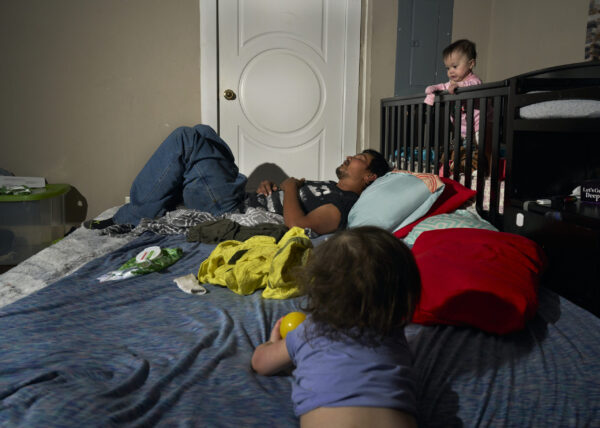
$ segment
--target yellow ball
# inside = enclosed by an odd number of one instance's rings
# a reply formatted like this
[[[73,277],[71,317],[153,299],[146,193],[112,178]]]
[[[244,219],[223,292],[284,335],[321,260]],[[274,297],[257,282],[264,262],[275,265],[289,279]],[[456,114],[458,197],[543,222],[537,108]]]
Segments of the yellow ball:
[[[283,339],[288,333],[296,328],[300,324],[305,320],[306,316],[304,313],[298,312],[291,312],[283,317],[280,327],[280,333]]]

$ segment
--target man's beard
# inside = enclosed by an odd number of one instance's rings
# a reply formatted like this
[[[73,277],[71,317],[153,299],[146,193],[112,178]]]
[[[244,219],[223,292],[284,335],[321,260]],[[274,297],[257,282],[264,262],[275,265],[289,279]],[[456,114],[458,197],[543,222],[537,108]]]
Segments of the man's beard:
[[[342,165],[341,165],[336,168],[335,172],[338,179],[342,179],[346,174],[345,173],[342,169]]]

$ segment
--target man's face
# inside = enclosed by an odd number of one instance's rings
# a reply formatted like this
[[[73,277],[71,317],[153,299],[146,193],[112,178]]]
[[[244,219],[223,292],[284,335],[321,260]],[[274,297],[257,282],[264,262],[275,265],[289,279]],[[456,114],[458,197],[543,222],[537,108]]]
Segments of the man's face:
[[[369,173],[369,169],[370,163],[373,157],[367,153],[360,153],[353,156],[348,156],[344,162],[336,169],[336,174],[339,180],[345,177],[361,177],[368,173]]]

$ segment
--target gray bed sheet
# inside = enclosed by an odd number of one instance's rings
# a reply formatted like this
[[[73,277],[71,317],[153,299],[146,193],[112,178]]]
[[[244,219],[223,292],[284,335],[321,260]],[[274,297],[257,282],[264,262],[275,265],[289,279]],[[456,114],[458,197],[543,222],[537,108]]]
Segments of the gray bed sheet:
[[[206,426],[210,427],[297,426],[290,399],[291,377],[289,373],[271,377],[258,376],[250,368],[252,349],[267,339],[275,319],[297,308],[302,299],[264,300],[259,292],[244,297],[218,286],[207,285],[208,294],[200,296],[183,293],[172,280],[176,277],[195,272],[215,246],[186,242],[182,235],[161,236],[146,232],[104,256],[98,257],[64,278],[0,309],[0,426]],[[410,325],[405,331],[414,354],[418,386],[419,426],[441,427],[597,426],[600,419],[600,320],[548,290],[541,289],[539,312],[523,331],[500,337],[467,327]],[[149,245],[183,248],[184,257],[165,271],[112,283],[98,283],[97,276],[114,269]]]

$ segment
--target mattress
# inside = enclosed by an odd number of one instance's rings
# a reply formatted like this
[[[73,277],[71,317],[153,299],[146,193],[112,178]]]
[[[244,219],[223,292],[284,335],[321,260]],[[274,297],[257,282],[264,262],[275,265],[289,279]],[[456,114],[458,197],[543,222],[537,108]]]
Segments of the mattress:
[[[569,118],[600,118],[600,101],[580,99],[574,99],[570,100],[557,100],[541,102],[520,108],[519,113],[521,118],[526,119],[546,119]]]

